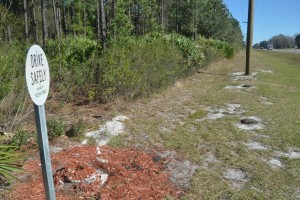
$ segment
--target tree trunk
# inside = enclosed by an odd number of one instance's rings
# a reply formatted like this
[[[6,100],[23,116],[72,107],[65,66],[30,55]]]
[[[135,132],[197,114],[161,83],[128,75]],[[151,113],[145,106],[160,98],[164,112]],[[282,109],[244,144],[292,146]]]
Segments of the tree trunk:
[[[179,29],[178,26],[179,28],[178,23],[178,0],[176,0],[176,33],[180,32],[179,31]]]
[[[38,33],[37,22],[35,10],[34,4],[34,0],[31,0],[30,3],[30,9],[32,22],[33,32],[34,43],[36,43],[37,45],[38,41]]]
[[[71,27],[74,38],[76,35],[76,33],[73,27],[74,26],[74,22],[75,12],[74,4],[72,2],[71,7]]]
[[[42,23],[42,28],[43,42],[43,46],[44,48],[47,41],[48,37],[47,22],[47,9],[46,2],[45,0],[41,0],[41,7]]]
[[[161,4],[161,15],[160,13],[161,17],[161,28],[163,32],[164,30],[164,5],[163,7],[164,3],[164,0],[160,0]]]
[[[101,27],[100,22],[100,1],[98,1],[97,10],[97,38],[100,42],[101,38],[101,28],[100,25]]]
[[[194,40],[196,40],[197,36],[197,31],[198,33],[197,29],[197,25],[198,21],[197,22],[198,16],[197,1],[195,1],[194,7],[195,11],[194,22],[194,33],[193,37],[194,35]]]
[[[11,25],[7,25],[7,42],[10,44],[12,40],[12,29]]]
[[[100,13],[100,17],[101,31],[101,35],[102,49],[104,50],[106,47],[106,18],[104,6],[103,0],[99,0],[100,9],[99,7]]]
[[[56,1],[54,0],[52,0],[53,14],[54,24],[55,32],[59,38],[59,31],[58,22],[57,15],[58,17],[56,6]]]
[[[66,9],[64,4],[63,3],[62,14],[62,19],[63,17],[62,22],[62,30],[64,34],[65,38],[67,34],[67,29],[66,14]]]
[[[112,0],[111,11],[111,19],[114,20],[115,18],[115,2],[116,4],[115,0]]]
[[[24,11],[25,23],[25,39],[27,43],[28,41],[28,32],[29,34],[28,27],[28,13],[27,4],[27,0],[23,0],[24,7]]]
[[[84,6],[83,15],[83,19],[84,33],[84,37],[88,36],[87,35],[86,28],[87,21],[86,12],[86,1],[84,0]]]
[[[57,9],[57,15],[58,29],[58,37],[62,36],[62,21],[61,12],[61,8],[60,5]]]

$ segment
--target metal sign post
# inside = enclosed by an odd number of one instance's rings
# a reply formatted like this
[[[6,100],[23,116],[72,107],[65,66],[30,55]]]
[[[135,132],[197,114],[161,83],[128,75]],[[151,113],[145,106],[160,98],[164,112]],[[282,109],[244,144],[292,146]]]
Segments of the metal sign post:
[[[44,104],[47,98],[49,92],[50,80],[50,74],[47,59],[45,54],[41,47],[37,45],[33,45],[29,50],[27,55],[26,64],[26,71],[25,69],[27,87],[31,98],[34,103],[34,107],[36,123],[37,134],[39,146],[40,157],[42,169],[42,173],[44,182],[44,186],[47,200],[55,200],[55,190],[53,180],[51,161],[50,156],[48,139],[46,121],[45,109]]]
[[[47,200],[55,200],[55,192],[53,180],[51,161],[50,156],[48,140],[47,129],[46,124],[45,109],[44,105],[36,105],[34,104],[35,117],[36,121],[37,134],[39,146],[40,157],[42,169],[43,178],[45,191],[46,191],[46,196]]]

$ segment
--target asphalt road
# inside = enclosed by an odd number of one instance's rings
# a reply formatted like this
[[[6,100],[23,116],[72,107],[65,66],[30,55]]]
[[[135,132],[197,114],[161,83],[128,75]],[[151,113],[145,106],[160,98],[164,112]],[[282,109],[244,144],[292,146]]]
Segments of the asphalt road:
[[[274,49],[273,51],[283,52],[292,53],[300,54],[300,49]]]

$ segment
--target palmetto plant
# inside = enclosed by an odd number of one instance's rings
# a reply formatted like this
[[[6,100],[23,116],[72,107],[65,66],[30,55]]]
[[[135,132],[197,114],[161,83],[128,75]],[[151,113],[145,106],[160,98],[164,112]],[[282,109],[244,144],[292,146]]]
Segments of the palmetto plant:
[[[25,160],[22,153],[17,153],[16,151],[17,147],[11,146],[6,146],[0,145],[0,179],[4,180],[2,181],[10,182],[14,179],[18,179],[12,174],[15,172],[22,172],[24,171],[19,163],[19,161]]]

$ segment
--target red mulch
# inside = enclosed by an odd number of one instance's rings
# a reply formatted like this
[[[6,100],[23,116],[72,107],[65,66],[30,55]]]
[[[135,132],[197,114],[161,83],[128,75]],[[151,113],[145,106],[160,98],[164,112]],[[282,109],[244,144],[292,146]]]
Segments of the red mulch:
[[[56,199],[99,199],[103,200],[120,199],[133,199],[137,200],[163,199],[170,196],[177,200],[184,192],[169,181],[169,175],[164,169],[163,159],[153,159],[155,155],[143,151],[129,148],[116,149],[104,146],[100,148],[101,154],[97,154],[96,146],[83,146],[61,151],[51,156],[53,174],[56,193]],[[38,200],[45,199],[45,195],[42,176],[41,168],[39,160],[32,160],[24,163],[24,169],[28,171],[28,177],[23,181],[15,185],[13,189],[13,199],[17,200],[30,199],[34,199]],[[100,175],[93,182],[89,183],[82,181],[97,173],[99,169],[109,174],[107,181],[102,186]],[[70,183],[76,179],[78,183]],[[104,158],[108,162],[103,162]]]

